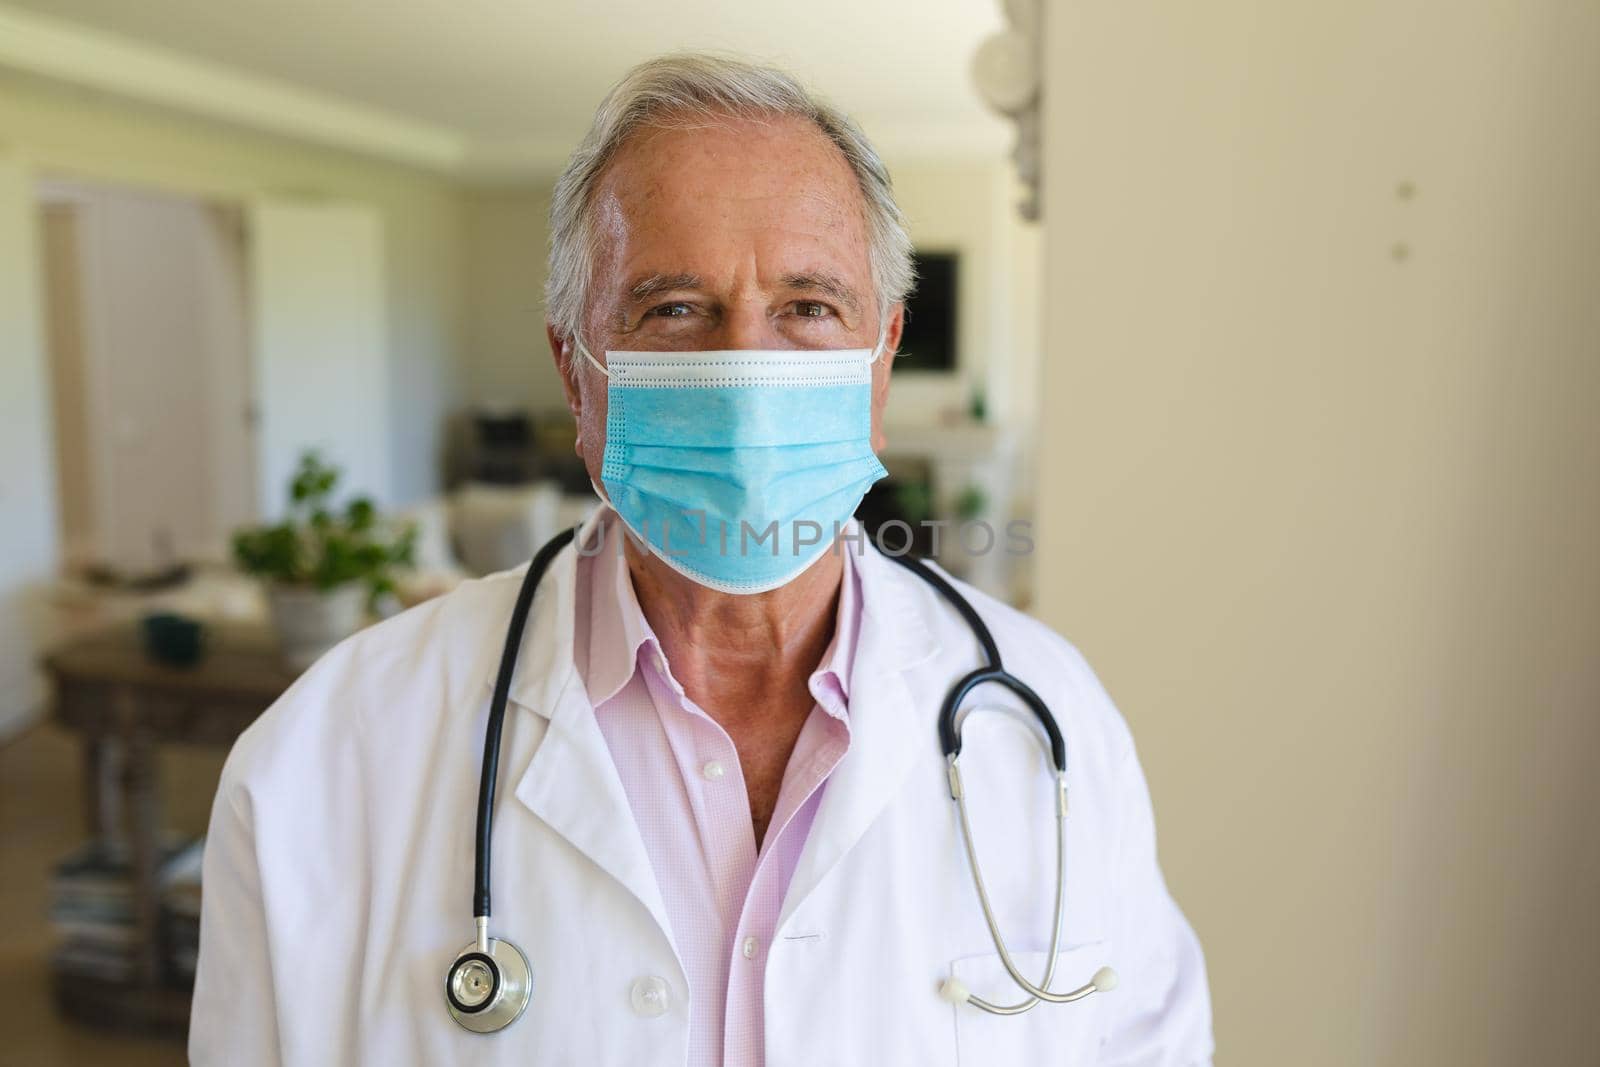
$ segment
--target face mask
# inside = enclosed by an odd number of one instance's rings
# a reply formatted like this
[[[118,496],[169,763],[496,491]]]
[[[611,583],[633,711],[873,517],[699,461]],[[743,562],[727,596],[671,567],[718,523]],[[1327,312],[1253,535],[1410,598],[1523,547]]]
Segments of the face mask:
[[[602,476],[611,503],[633,535],[669,566],[699,583],[724,593],[751,594],[778,588],[798,576],[831,546],[838,530],[850,519],[868,487],[887,473],[871,449],[872,370],[882,338],[875,349],[687,352],[609,352],[603,367],[578,343],[577,350],[609,379],[607,433]]]

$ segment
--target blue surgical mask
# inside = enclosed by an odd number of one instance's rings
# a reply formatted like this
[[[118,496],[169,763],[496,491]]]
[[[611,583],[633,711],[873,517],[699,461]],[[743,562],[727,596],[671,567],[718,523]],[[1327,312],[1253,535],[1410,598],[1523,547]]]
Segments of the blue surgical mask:
[[[669,566],[700,584],[725,593],[754,594],[786,585],[829,549],[870,485],[887,474],[871,447],[872,369],[883,341],[875,349],[681,352],[608,351],[602,367],[579,342],[576,350],[609,379],[607,431],[602,477],[611,504],[634,536]]]

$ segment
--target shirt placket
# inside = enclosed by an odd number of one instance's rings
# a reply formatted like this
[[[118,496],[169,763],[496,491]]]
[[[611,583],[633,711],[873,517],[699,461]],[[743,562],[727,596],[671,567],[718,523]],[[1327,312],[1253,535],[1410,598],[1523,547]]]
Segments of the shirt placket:
[[[750,817],[747,793],[736,748],[725,730],[694,704],[666,670],[664,659],[653,641],[648,643],[644,676],[682,780],[700,843],[701,858],[714,893],[714,905],[722,934],[720,944],[727,945],[735,932],[757,862],[757,852]],[[731,980],[725,956],[717,961],[722,973],[710,977],[716,988],[726,988]],[[725,1022],[726,1000],[723,1000],[716,1029],[721,1031]]]
[[[724,1025],[724,1065],[762,1063],[764,1048],[764,974],[783,901],[787,877],[798,854],[796,816],[816,803],[829,775],[847,749],[848,727],[828,716],[821,707],[814,707],[796,747],[803,760],[787,769],[773,823],[758,856],[739,915],[730,961]]]

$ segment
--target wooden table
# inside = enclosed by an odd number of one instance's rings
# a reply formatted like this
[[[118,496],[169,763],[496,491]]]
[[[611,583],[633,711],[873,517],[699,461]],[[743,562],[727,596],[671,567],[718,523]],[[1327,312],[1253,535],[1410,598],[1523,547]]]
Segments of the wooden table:
[[[206,650],[201,661],[190,667],[169,667],[146,657],[136,625],[118,625],[69,641],[45,657],[43,666],[54,684],[54,720],[82,734],[84,805],[88,833],[101,839],[127,842],[133,858],[136,978],[130,983],[96,982],[75,974],[53,975],[57,1004],[65,1014],[94,1023],[157,1032],[182,1033],[188,1020],[189,992],[165,981],[160,940],[161,896],[159,881],[163,814],[158,747],[167,742],[227,746],[298,677],[282,660],[273,634],[262,626],[207,624]]]

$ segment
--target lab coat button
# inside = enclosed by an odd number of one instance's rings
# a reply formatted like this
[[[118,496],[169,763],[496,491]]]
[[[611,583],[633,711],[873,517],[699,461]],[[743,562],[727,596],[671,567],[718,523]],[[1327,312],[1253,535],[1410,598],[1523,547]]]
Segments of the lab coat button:
[[[663,978],[656,976],[648,976],[637,979],[631,987],[630,996],[632,1006],[637,1014],[647,1017],[657,1017],[666,1013],[669,1007],[670,991],[668,984]]]
[[[753,959],[757,952],[759,945],[758,939],[752,936],[745,938],[742,947],[742,952],[745,959]]]
[[[721,778],[724,773],[723,765],[717,760],[706,761],[702,768],[702,773],[704,778],[709,781],[714,781]]]

